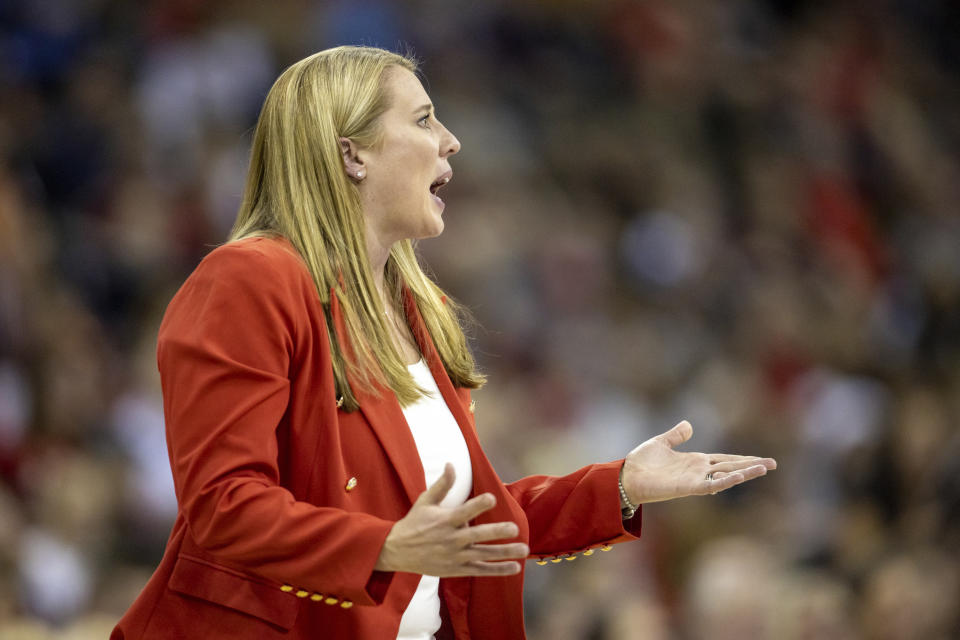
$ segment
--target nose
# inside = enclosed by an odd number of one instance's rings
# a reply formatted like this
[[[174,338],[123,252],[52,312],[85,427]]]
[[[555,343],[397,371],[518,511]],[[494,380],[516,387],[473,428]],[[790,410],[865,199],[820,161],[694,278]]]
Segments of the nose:
[[[445,158],[458,152],[462,146],[459,141],[444,125],[443,130],[443,135],[440,146],[441,156]]]

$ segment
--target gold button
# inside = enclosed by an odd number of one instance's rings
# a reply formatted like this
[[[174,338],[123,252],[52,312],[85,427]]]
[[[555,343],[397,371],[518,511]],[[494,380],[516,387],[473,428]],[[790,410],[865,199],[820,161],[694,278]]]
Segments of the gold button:
[[[472,414],[475,413],[476,402],[475,400],[471,400],[468,411]]]
[[[328,596],[324,601],[326,604],[330,605],[334,605],[338,603],[339,602],[338,598],[332,596]]]
[[[344,402],[344,398],[341,394],[336,401],[336,406],[337,408],[341,408]]]
[[[352,607],[353,605],[352,601],[346,600],[345,600],[340,604],[341,608],[348,609]]]
[[[300,598],[304,598],[308,596],[309,592],[305,590],[298,590],[295,594],[296,596]]]
[[[358,482],[356,477],[351,477],[347,482],[345,486],[345,490],[349,492],[353,490],[357,486]]]
[[[285,592],[289,592],[293,591],[293,587],[289,584],[285,584],[280,587],[281,590]]]
[[[609,545],[604,545],[601,547],[601,551],[606,552],[611,550],[613,546]]]
[[[558,563],[562,562],[563,559],[560,557],[555,557],[550,559],[550,562],[554,563]]]
[[[584,551],[581,553],[585,556],[589,556],[593,555],[594,551],[593,549],[588,549]]]
[[[542,566],[548,564],[547,560],[543,559],[539,559],[541,560],[537,560],[536,563],[537,564]]]
[[[310,600],[317,602],[321,601],[324,597],[323,594],[318,593],[314,593],[310,595]]]
[[[570,555],[563,558],[567,561],[572,561],[576,559],[576,555]]]

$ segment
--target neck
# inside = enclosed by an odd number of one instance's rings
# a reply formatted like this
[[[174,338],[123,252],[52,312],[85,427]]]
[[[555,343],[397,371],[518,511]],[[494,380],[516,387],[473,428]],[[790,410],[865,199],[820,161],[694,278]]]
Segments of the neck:
[[[368,228],[367,231],[367,253],[370,261],[370,265],[374,283],[382,301],[387,305],[388,298],[385,294],[385,266],[390,253],[390,246],[379,242],[374,233]]]

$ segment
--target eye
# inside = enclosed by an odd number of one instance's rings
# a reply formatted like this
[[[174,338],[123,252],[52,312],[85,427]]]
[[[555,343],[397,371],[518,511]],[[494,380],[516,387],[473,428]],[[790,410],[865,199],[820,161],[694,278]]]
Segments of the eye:
[[[430,125],[429,121],[430,119],[430,114],[426,114],[420,118],[417,122],[419,126],[429,129]]]

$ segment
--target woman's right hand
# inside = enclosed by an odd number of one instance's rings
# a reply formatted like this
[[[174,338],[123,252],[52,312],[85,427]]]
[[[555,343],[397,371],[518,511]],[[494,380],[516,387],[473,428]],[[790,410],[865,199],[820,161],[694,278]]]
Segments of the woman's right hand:
[[[529,554],[529,548],[525,543],[485,544],[491,541],[513,538],[518,535],[518,527],[513,521],[467,526],[468,522],[495,506],[497,500],[489,493],[474,497],[456,508],[441,507],[440,503],[454,484],[455,474],[452,464],[447,463],[441,477],[418,498],[405,517],[395,523],[387,537],[374,569],[382,571],[399,571],[442,577],[469,576],[501,576],[518,574],[522,568],[519,562]]]

